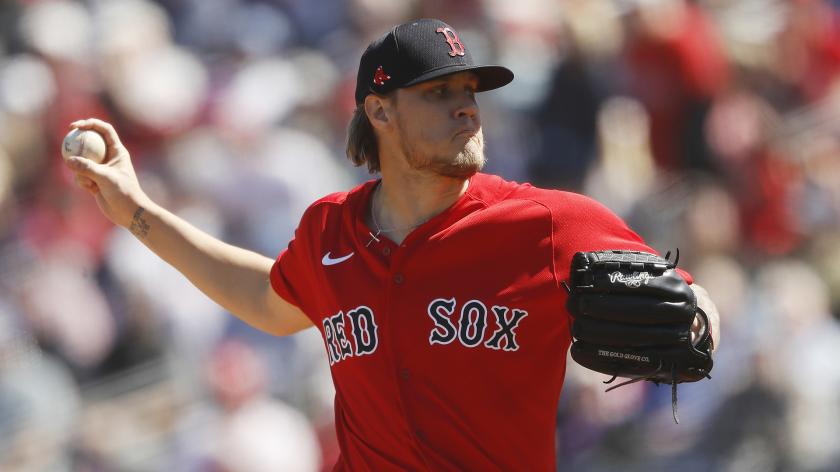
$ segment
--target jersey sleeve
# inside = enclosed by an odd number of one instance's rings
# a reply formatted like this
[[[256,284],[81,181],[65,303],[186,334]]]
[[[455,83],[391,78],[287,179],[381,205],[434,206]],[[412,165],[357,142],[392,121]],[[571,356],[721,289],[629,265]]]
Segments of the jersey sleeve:
[[[554,213],[554,261],[557,280],[562,281],[568,279],[572,259],[575,253],[583,251],[618,250],[626,250],[643,251],[655,254],[660,253],[651,247],[617,215],[605,206],[591,198],[578,194],[561,192],[564,203]],[[689,283],[693,282],[691,275],[681,269],[676,269]]]
[[[270,273],[270,283],[275,292],[282,298],[288,302],[300,308],[302,306],[301,297],[302,287],[297,283],[293,274],[300,273],[295,267],[300,265],[298,254],[302,251],[297,248],[297,235],[283,251],[279,254],[272,267]]]
[[[270,283],[274,291],[286,301],[296,306],[306,313],[306,300],[313,292],[313,270],[314,253],[312,243],[317,224],[320,218],[320,206],[314,203],[304,213],[292,239],[285,250],[281,251],[270,270]]]

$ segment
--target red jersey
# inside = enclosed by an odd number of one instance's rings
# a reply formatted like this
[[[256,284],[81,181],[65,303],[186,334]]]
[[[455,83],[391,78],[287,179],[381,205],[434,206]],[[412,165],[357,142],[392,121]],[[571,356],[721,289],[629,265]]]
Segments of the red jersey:
[[[372,471],[405,470],[555,470],[555,421],[571,335],[564,287],[573,254],[583,250],[626,249],[654,252],[623,221],[599,203],[581,195],[508,182],[494,175],[474,175],[465,194],[445,211],[413,230],[399,246],[382,235],[375,241],[364,219],[376,181],[368,182],[348,192],[332,194],[314,203],[305,213],[293,239],[271,269],[271,284],[278,294],[301,309],[322,332],[336,390],[335,413],[341,456],[335,470]]]

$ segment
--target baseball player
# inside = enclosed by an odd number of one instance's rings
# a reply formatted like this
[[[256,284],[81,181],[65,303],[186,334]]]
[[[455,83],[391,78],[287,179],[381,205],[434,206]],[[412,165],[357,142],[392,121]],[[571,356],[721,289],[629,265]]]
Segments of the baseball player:
[[[564,287],[576,252],[615,249],[655,253],[623,221],[597,202],[577,194],[536,188],[480,173],[484,162],[482,129],[476,93],[500,87],[513,80],[513,72],[501,66],[476,65],[457,31],[440,20],[424,19],[398,25],[368,46],[361,58],[355,97],[358,106],[349,128],[348,158],[382,177],[314,202],[303,215],[294,238],[275,260],[218,241],[151,201],[139,186],[128,153],[111,125],[95,119],[77,121],[72,126],[100,131],[108,145],[108,160],[102,165],[76,157],[66,160],[81,187],[91,193],[108,219],[124,227],[226,309],[258,329],[280,336],[315,326],[321,332],[336,389],[335,422],[342,455],[335,470],[553,470],[555,417],[572,337],[572,319],[566,307],[570,292]],[[707,317],[691,321],[691,339],[719,337],[716,309],[706,293],[694,283],[692,291]]]

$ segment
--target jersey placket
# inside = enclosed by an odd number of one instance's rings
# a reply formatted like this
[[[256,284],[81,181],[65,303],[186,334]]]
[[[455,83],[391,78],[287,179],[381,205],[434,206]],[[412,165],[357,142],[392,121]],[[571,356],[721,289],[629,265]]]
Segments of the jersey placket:
[[[426,467],[431,470],[431,464],[425,453],[425,432],[419,429],[407,406],[406,396],[411,395],[413,377],[411,371],[406,365],[405,359],[410,353],[396,351],[407,342],[404,338],[412,335],[396,331],[405,326],[399,318],[408,314],[400,312],[399,301],[405,298],[404,294],[414,289],[418,281],[413,278],[409,268],[410,259],[414,257],[422,257],[421,246],[425,243],[433,223],[427,223],[409,234],[403,242],[399,245],[387,239],[382,242],[391,245],[391,258],[389,268],[390,278],[385,302],[388,308],[388,313],[392,316],[391,321],[388,325],[388,337],[391,342],[388,345],[388,357],[393,367],[397,384],[397,390],[400,394],[399,403],[405,421],[414,438],[415,444],[420,455],[426,463]]]
[[[416,449],[425,462],[426,468],[431,469],[428,459],[425,455],[423,446],[424,432],[419,430],[406,406],[405,396],[411,391],[412,374],[410,370],[403,365],[401,359],[406,354],[395,352],[403,343],[401,337],[406,335],[397,331],[402,325],[397,301],[401,299],[401,292],[411,290],[412,284],[416,282],[407,271],[408,259],[416,252],[417,246],[423,243],[423,233],[422,228],[417,228],[399,245],[387,238],[382,239],[382,254],[389,260],[385,261],[388,268],[389,278],[386,282],[386,287],[383,303],[389,315],[388,331],[387,335],[389,339],[387,353],[399,394],[399,406],[408,429],[412,434]]]
[[[358,241],[360,252],[365,252],[376,261],[374,271],[380,279],[381,314],[384,328],[382,347],[386,356],[391,378],[399,395],[396,400],[404,423],[405,431],[412,435],[413,448],[425,466],[425,469],[430,470],[428,460],[423,453],[423,447],[418,439],[416,426],[408,414],[403,398],[405,388],[410,379],[410,372],[398,365],[396,349],[400,346],[399,332],[400,314],[395,309],[395,300],[399,300],[399,292],[405,288],[407,281],[404,271],[407,248],[406,241],[399,245],[384,235],[372,236],[376,234],[361,220],[357,220],[357,234],[363,235]]]

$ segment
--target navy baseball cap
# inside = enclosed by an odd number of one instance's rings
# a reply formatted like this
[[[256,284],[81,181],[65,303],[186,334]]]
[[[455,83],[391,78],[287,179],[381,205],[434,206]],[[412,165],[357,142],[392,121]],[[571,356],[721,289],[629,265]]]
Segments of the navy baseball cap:
[[[435,19],[421,19],[398,25],[390,31],[370,44],[361,57],[356,84],[355,98],[357,105],[362,104],[369,93],[386,94],[396,89],[406,87],[446,75],[463,71],[470,71],[476,74],[479,80],[477,92],[500,88],[513,80],[513,72],[504,67],[495,65],[475,65],[469,50],[465,46],[454,29],[442,21]]]

